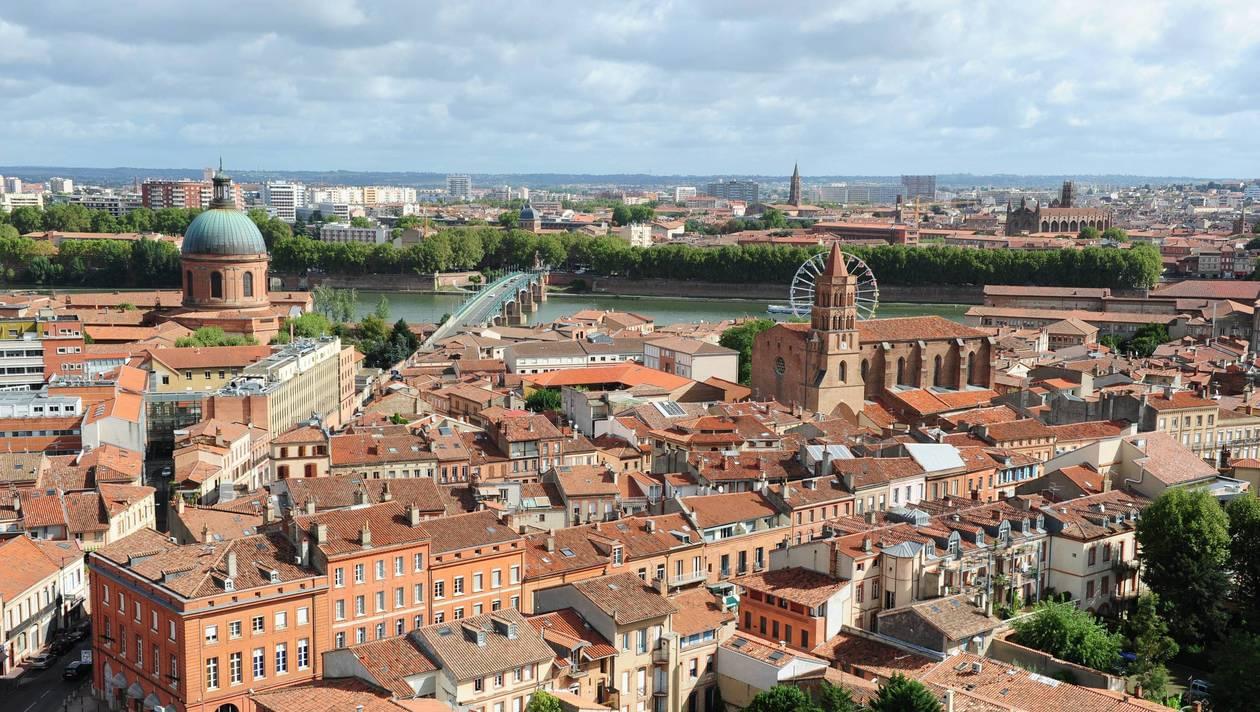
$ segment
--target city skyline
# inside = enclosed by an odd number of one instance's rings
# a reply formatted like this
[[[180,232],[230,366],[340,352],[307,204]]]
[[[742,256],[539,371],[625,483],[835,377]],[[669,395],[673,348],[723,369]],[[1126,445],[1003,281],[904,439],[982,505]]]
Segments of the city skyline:
[[[241,167],[275,166],[279,170],[431,171],[438,173],[644,173],[658,175],[779,175],[797,159],[805,176],[969,173],[1248,176],[1260,154],[1253,89],[1242,70],[1260,55],[1259,9],[1236,2],[1204,7],[1069,3],[1012,7],[983,3],[965,10],[918,1],[894,8],[806,5],[789,14],[754,5],[524,6],[359,7],[355,3],[181,7],[137,3],[107,10],[54,1],[0,9],[0,62],[10,76],[4,95],[21,109],[0,120],[9,140],[4,163],[46,166],[198,166],[221,153]]]

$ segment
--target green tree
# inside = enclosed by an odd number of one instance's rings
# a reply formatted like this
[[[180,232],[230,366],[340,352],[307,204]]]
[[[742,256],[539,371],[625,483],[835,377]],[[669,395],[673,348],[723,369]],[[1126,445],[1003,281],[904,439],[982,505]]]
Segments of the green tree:
[[[787,226],[787,221],[782,211],[772,208],[767,208],[763,213],[761,219],[767,229],[779,228],[783,228]]]
[[[218,327],[201,327],[190,336],[177,339],[176,347],[207,347],[252,345],[257,343],[253,336],[238,334],[228,334]]]
[[[611,217],[613,225],[620,226],[628,224],[631,220],[631,215],[629,206],[622,205],[618,205],[612,209]]]
[[[525,400],[525,405],[526,409],[536,412],[553,411],[559,412],[562,407],[561,393],[558,389],[546,388],[539,388],[531,393]]]
[[[653,206],[649,204],[642,204],[638,205],[629,206],[629,221],[635,223],[647,223],[652,222],[655,218],[655,210]]]
[[[1102,231],[1101,238],[1106,241],[1120,243],[1124,243],[1128,241],[1128,235],[1126,231],[1117,227],[1110,227]]]
[[[1234,598],[1239,612],[1247,626],[1254,631],[1260,631],[1260,500],[1254,495],[1232,499],[1226,508],[1229,524],[1231,561],[1229,568],[1233,575]]]
[[[859,707],[848,690],[842,687],[823,681],[815,696],[816,705],[823,712],[859,712]]]
[[[92,222],[91,211],[81,204],[54,204],[47,207],[44,212],[44,229],[68,232],[86,232],[91,230]]]
[[[1101,237],[1101,232],[1096,227],[1090,226],[1086,226],[1079,231],[1078,238],[1083,240],[1096,241]]]
[[[498,216],[497,223],[502,227],[508,229],[513,229],[519,227],[519,212],[505,211]]]
[[[1142,576],[1150,591],[1156,593],[1174,638],[1184,647],[1194,650],[1219,638],[1226,621],[1224,605],[1229,593],[1227,569],[1230,550],[1230,539],[1226,514],[1208,491],[1174,488],[1167,490],[1144,510],[1136,531],[1142,563]]]
[[[750,382],[751,374],[751,361],[753,342],[758,334],[775,325],[774,321],[770,319],[753,319],[728,329],[722,333],[719,341],[720,345],[738,351],[739,376],[740,382],[746,384]]]
[[[1212,684],[1211,709],[1215,712],[1248,712],[1256,708],[1256,701],[1260,699],[1260,677],[1255,671],[1260,668],[1260,635],[1235,628],[1226,639],[1213,646],[1212,654],[1213,666],[1208,678]]]
[[[553,695],[543,690],[539,690],[534,693],[525,708],[525,712],[561,712],[562,708],[558,699]]]
[[[8,221],[23,235],[44,230],[44,223],[43,212],[37,207],[31,206],[21,206],[12,209]]]
[[[796,686],[786,685],[776,685],[757,694],[744,709],[744,712],[818,712],[819,708],[812,701],[806,693]]]
[[[21,238],[17,228],[10,224],[5,223],[0,225],[0,239],[5,240],[15,240]]]
[[[56,283],[62,272],[62,268],[58,265],[54,263],[46,257],[41,255],[34,258],[27,264],[27,271],[29,278],[37,284],[42,285]]]
[[[385,295],[381,295],[374,309],[373,314],[378,317],[383,321],[387,321],[390,315],[390,304],[388,299]]]
[[[1032,615],[1016,621],[1014,627],[1019,643],[1051,654],[1056,657],[1099,670],[1110,670],[1117,661],[1122,645],[1122,637],[1108,632],[1090,613],[1077,609],[1073,602],[1041,601]]]
[[[1157,594],[1146,593],[1141,596],[1128,623],[1129,634],[1137,658],[1129,671],[1149,694],[1148,698],[1158,700],[1167,696],[1168,673],[1165,663],[1176,655],[1179,648],[1168,632],[1168,626],[1162,617]]]
[[[360,228],[372,228],[372,223],[368,218],[360,216],[354,216],[356,217],[351,217],[350,222],[351,227]]]
[[[900,673],[895,673],[881,685],[877,697],[868,704],[871,712],[943,712],[943,707],[935,695],[921,683]]]

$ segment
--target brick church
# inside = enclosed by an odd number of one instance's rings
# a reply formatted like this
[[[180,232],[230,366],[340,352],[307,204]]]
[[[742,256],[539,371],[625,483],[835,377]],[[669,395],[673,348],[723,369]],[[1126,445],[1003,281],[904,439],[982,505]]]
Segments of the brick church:
[[[823,271],[817,279],[810,323],[780,323],[758,334],[753,344],[751,382],[753,397],[797,405],[814,412],[839,415],[856,422],[867,401],[906,400],[915,393],[925,391],[945,401],[953,394],[990,393],[994,375],[992,338],[986,333],[936,316],[858,320],[856,306],[857,278],[849,273],[839,245],[834,243]]]

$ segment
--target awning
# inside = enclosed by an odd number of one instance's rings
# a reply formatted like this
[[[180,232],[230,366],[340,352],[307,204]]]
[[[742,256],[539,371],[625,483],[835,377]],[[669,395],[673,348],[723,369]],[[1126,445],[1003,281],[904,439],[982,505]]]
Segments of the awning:
[[[113,683],[115,687],[120,688],[125,688],[127,685],[125,677],[120,670],[120,672],[114,674]]]
[[[160,705],[158,698],[154,694],[150,693],[144,700],[143,707],[146,710],[150,710]]]
[[[143,690],[137,682],[134,682],[127,688],[126,693],[127,697],[135,699],[140,699],[144,697],[144,693]]]

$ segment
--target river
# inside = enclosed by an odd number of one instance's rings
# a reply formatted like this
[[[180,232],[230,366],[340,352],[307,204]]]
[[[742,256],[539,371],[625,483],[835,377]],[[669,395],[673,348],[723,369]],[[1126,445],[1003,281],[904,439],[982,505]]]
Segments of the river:
[[[548,294],[548,299],[531,318],[530,323],[545,322],[585,309],[604,309],[635,312],[652,318],[659,326],[681,322],[716,321],[746,316],[771,317],[766,312],[767,302],[763,300],[640,297],[632,296]],[[466,297],[462,294],[389,293],[359,290],[359,316],[371,313],[382,294],[389,300],[391,320],[402,318],[411,323],[435,323],[445,315],[455,311]],[[896,317],[926,315],[936,315],[961,322],[969,305],[892,302],[880,304],[875,317]]]

